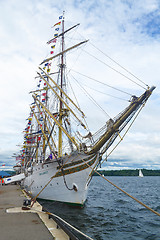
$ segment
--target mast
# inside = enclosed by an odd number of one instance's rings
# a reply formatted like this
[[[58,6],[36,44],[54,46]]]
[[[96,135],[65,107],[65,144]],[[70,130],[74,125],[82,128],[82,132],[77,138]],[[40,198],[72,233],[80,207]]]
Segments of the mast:
[[[46,140],[44,136],[43,137],[43,162],[45,160],[46,150]],[[45,104],[47,108],[48,96],[48,87],[45,91],[46,96],[45,94],[44,98],[45,96]],[[44,127],[43,125],[44,129],[44,133],[46,133],[46,123],[47,125],[46,120],[46,114],[44,117]],[[49,79],[47,75],[47,82],[49,82]],[[47,66],[48,68],[49,71],[49,65]],[[40,113],[40,110],[39,111]]]
[[[60,72],[61,72],[60,79],[60,85],[61,89],[63,88],[63,84],[64,72],[64,52],[63,54],[64,48],[64,13],[63,11],[62,27],[62,44],[61,42],[62,49],[61,60],[60,69],[61,67]],[[58,157],[61,157],[62,155],[62,130],[59,126],[59,132],[58,147]],[[62,110],[63,104],[62,100],[60,100],[59,113],[59,122],[62,127]],[[63,98],[63,94],[61,90],[60,95],[60,97]]]

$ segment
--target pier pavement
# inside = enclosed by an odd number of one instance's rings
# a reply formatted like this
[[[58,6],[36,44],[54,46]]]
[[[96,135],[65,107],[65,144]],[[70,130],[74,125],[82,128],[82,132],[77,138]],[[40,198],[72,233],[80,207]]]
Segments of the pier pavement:
[[[32,240],[30,239],[39,240],[50,240],[57,239],[55,240],[70,239],[64,234],[66,233],[57,230],[54,222],[51,222],[45,214],[46,213],[41,213],[41,215],[36,213],[26,212],[21,211],[23,204],[23,200],[26,199],[20,188],[20,186],[16,185],[4,185],[0,187],[0,239],[5,240]],[[48,228],[46,227],[49,220]],[[54,235],[55,232],[55,237]]]

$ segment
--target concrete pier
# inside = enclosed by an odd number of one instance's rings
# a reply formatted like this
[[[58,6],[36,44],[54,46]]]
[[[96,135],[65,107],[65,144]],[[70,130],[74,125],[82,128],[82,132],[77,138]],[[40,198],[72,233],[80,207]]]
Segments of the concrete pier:
[[[32,240],[30,239],[39,240],[50,240],[52,239],[61,240],[65,239],[68,240],[69,238],[61,229],[57,229],[55,223],[52,219],[48,219],[48,216],[44,213],[39,213],[39,214],[27,211],[22,211],[23,201],[26,198],[18,185],[5,185],[0,187],[0,239],[7,240],[11,239],[12,240]],[[41,211],[39,203],[37,209]]]

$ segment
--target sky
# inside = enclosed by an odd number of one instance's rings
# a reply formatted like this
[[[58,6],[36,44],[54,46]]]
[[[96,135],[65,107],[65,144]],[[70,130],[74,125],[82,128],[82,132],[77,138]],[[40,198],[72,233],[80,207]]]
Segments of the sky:
[[[160,122],[160,85],[159,81],[160,71],[160,60],[159,56],[160,48],[160,2],[156,0],[146,0],[142,1],[126,0],[66,0],[0,0],[0,76],[1,91],[0,98],[0,169],[11,169],[15,162],[12,154],[18,152],[23,141],[23,132],[29,112],[29,104],[33,101],[29,93],[35,86],[35,79],[37,67],[45,57],[47,52],[46,41],[53,37],[53,30],[51,27],[58,21],[58,17],[65,11],[65,18],[67,26],[71,26],[77,23],[81,24],[78,30],[84,37],[84,39],[89,39],[89,47],[91,54],[100,57],[93,45],[98,48],[132,73],[150,86],[154,85],[156,88],[140,115],[126,137],[118,147],[103,165],[103,169],[134,169],[139,168],[156,169],[160,169]],[[136,85],[124,81],[120,75],[120,81],[116,73],[112,74],[109,68],[104,71],[88,56],[80,67],[93,77],[104,82],[107,81],[116,87],[123,87],[133,93],[141,94],[144,90]],[[113,105],[115,101],[107,100],[105,94],[97,94],[97,101],[102,104],[103,108],[113,117],[115,113],[118,114],[118,108]],[[97,109],[95,111],[94,120],[91,116],[92,108],[88,112],[88,120],[95,129],[105,124],[106,120],[104,116],[98,115]],[[87,52],[87,43],[84,48]],[[81,70],[77,66],[76,71]],[[111,66],[115,67],[113,61]],[[102,59],[104,62],[104,54]],[[1,166],[5,163],[5,167]]]

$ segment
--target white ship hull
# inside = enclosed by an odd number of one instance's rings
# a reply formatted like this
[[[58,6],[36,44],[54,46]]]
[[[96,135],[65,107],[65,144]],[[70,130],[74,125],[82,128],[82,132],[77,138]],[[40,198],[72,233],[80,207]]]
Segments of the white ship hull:
[[[63,157],[63,173],[61,170],[59,165],[56,160],[44,163],[34,164],[32,171],[28,172],[23,182],[24,188],[28,191],[30,191],[34,198],[44,188],[44,189],[40,194],[38,198],[68,203],[71,204],[83,206],[84,203],[87,197],[88,187],[91,176],[92,169],[98,164],[99,160],[99,155],[95,155],[89,156],[85,154],[80,154],[76,153],[70,157],[67,156]],[[49,180],[54,176],[51,182]],[[45,188],[43,187],[49,182]]]

